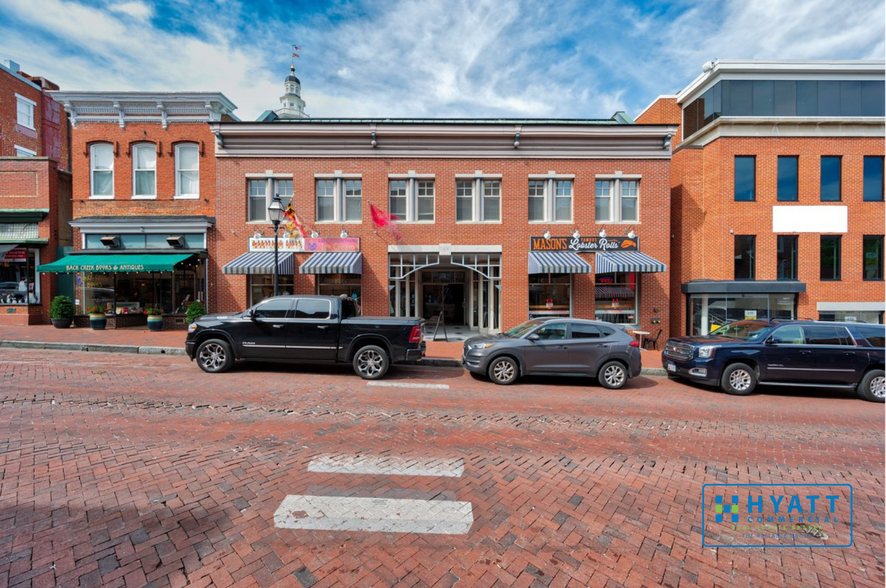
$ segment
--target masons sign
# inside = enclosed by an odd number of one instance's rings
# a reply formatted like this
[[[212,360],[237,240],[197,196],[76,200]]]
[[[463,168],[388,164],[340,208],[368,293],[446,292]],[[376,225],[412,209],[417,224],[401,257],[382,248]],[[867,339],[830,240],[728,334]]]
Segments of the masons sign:
[[[531,237],[531,251],[562,251],[585,252],[628,251],[637,251],[639,247],[639,241],[637,237],[601,237],[595,236],[583,237],[564,236],[560,237],[552,237],[548,239],[544,237]]]

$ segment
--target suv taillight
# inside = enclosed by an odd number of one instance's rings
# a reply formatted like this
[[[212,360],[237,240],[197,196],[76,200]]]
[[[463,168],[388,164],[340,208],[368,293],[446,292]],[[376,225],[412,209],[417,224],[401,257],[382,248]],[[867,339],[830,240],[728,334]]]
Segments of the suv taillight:
[[[629,346],[639,348],[640,346],[638,341],[631,341],[629,344]]]
[[[422,334],[420,325],[418,325],[413,327],[411,333],[409,337],[409,343],[420,343],[422,339]]]

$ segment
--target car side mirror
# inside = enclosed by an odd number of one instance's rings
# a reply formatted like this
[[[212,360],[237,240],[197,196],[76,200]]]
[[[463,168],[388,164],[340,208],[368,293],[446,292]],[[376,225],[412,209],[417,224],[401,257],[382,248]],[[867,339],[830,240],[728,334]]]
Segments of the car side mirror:
[[[250,309],[246,311],[246,317],[255,322],[256,318],[254,310]]]
[[[773,346],[777,344],[777,341],[772,337],[770,337],[765,340],[764,344],[768,346]]]
[[[526,338],[531,341],[537,341],[541,338],[536,334],[535,333],[528,335]]]

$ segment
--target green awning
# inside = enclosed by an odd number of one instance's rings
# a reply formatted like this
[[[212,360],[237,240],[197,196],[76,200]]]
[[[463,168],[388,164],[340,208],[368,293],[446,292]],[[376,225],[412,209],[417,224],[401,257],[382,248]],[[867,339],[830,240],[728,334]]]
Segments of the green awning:
[[[37,272],[66,273],[89,272],[137,272],[160,271],[172,271],[175,265],[190,258],[193,254],[96,254],[88,255],[70,255],[50,263],[37,266]]]

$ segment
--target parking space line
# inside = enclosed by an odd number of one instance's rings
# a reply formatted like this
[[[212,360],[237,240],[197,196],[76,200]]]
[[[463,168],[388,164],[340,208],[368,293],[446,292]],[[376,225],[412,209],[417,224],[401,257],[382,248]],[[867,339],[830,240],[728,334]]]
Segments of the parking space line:
[[[289,495],[283,501],[273,516],[277,528],[323,530],[439,534],[467,534],[473,523],[473,508],[470,502],[439,500],[428,500]]]
[[[370,386],[404,388],[429,389],[435,389],[448,390],[450,385],[442,384],[428,384],[393,382],[383,382],[371,381],[366,384]]]
[[[353,455],[321,455],[312,459],[308,466],[308,471],[322,473],[368,474],[389,475],[418,476],[452,477],[461,477],[464,472],[464,460],[460,458],[411,458],[383,456]]]

